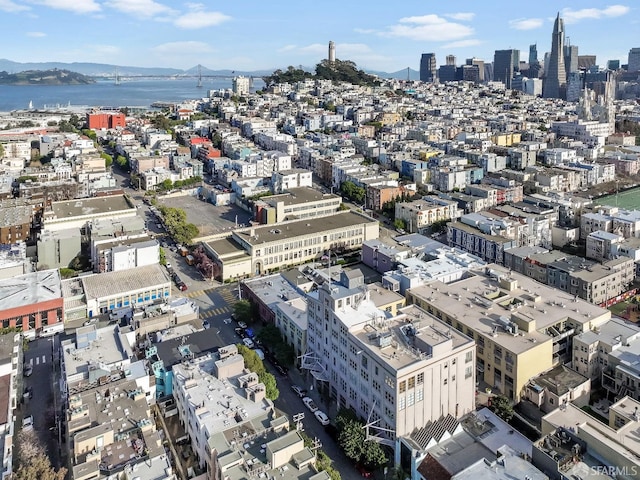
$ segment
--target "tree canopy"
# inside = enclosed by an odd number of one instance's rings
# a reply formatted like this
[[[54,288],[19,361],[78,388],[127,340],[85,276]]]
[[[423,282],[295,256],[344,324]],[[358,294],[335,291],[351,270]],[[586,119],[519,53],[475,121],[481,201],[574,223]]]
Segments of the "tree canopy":
[[[191,223],[187,223],[186,218],[186,212],[182,209],[171,207],[167,207],[163,205],[159,208],[163,216],[165,226],[172,237],[179,243],[186,244],[190,244],[199,232],[197,226]]]
[[[265,393],[267,398],[271,400],[276,400],[279,396],[279,391],[277,387],[277,383],[275,377],[269,372],[265,368],[263,363],[254,350],[250,349],[244,345],[240,344],[237,346],[239,354],[243,356],[246,368],[257,374],[259,381],[265,385]]]
[[[368,74],[357,68],[354,62],[346,60],[335,60],[333,63],[325,59],[315,66],[315,74],[300,68],[289,66],[286,71],[278,70],[274,71],[272,75],[265,76],[263,79],[266,85],[271,85],[279,83],[294,83],[302,81],[306,79],[319,79],[330,80],[338,82],[347,82],[358,85],[376,85],[380,83],[374,76]]]
[[[57,471],[53,468],[44,448],[33,430],[21,430],[17,435],[18,467],[14,475],[15,480],[31,480],[35,479],[44,480],[64,480],[67,471],[65,467]]]
[[[514,413],[513,407],[510,401],[507,397],[502,395],[499,395],[491,398],[491,403],[490,408],[494,413],[507,422],[513,417]]]
[[[338,440],[338,444],[348,458],[365,466],[371,469],[375,469],[379,468],[387,463],[387,457],[385,451],[379,443],[371,440],[367,440],[366,433],[363,422],[357,419],[355,415],[352,411],[343,409],[338,414],[336,420],[336,424],[339,431]]]
[[[350,181],[346,181],[341,184],[341,193],[347,198],[357,203],[363,203],[365,198],[366,192],[363,187],[359,187]]]

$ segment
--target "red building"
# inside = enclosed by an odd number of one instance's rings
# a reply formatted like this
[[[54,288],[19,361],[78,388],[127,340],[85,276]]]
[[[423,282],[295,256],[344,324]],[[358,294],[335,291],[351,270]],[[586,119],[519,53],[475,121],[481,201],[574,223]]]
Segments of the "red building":
[[[64,321],[64,303],[62,292],[61,280],[57,269],[51,269],[22,275],[7,279],[0,280],[0,326],[4,328],[11,327],[17,327],[25,331],[31,330],[39,331],[44,327]]]
[[[108,113],[87,113],[87,124],[89,129],[99,130],[100,129],[112,129],[118,127],[124,128],[126,125],[126,118],[125,114],[117,112],[112,112]]]

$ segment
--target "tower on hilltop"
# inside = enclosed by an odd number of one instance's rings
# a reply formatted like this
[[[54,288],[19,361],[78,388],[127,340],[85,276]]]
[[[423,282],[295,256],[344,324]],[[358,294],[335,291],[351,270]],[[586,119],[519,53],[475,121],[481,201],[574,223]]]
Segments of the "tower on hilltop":
[[[552,37],[552,46],[548,64],[545,69],[545,77],[543,85],[543,98],[565,98],[566,92],[566,74],[564,60],[564,23],[558,12],[554,25]]]
[[[332,41],[329,42],[328,51],[328,60],[331,64],[335,63],[336,58],[336,54],[335,43]]]

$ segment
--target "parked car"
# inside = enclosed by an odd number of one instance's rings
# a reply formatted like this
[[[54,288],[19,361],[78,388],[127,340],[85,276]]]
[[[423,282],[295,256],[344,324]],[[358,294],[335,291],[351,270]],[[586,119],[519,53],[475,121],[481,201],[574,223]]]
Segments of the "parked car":
[[[245,338],[244,330],[241,328],[238,327],[234,329],[234,330],[236,334],[237,335],[241,338]]]
[[[23,373],[25,377],[27,377],[31,376],[33,372],[33,368],[32,365],[27,364],[24,368]]]
[[[189,288],[187,286],[184,282],[180,282],[178,285],[179,290],[181,291],[185,291]]]
[[[314,414],[317,420],[324,426],[325,426],[329,425],[330,421],[327,415],[323,412],[319,410],[318,410],[314,412]]]
[[[315,403],[310,397],[304,397],[302,401],[309,410],[313,413],[314,413],[319,410],[318,406]]]
[[[244,345],[249,348],[252,349],[255,347],[254,343],[250,338],[244,337],[243,340]]]
[[[307,395],[307,391],[301,387],[297,385],[292,385],[291,387],[294,392],[298,397],[303,398]]]
[[[361,464],[357,464],[356,467],[359,472],[363,478],[372,478],[373,474],[372,472],[367,469],[362,465]]]
[[[245,329],[247,328],[247,324],[245,322],[241,321],[239,321],[238,324],[239,327]]]
[[[29,387],[26,387],[23,394],[23,398],[25,399],[29,399],[33,398],[33,389],[30,385]]]
[[[29,416],[24,417],[22,423],[22,429],[25,430],[32,430],[33,428],[33,416],[29,415]]]

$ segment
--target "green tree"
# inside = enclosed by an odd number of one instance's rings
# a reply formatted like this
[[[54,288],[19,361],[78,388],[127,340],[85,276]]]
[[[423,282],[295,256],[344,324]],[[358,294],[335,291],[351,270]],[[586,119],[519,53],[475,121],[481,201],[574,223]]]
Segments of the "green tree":
[[[157,186],[162,190],[171,190],[173,183],[170,179],[166,179]]]
[[[240,300],[234,304],[234,314],[237,321],[242,321],[248,324],[252,322],[253,318],[252,317],[252,307],[251,303],[247,300]]]
[[[127,158],[121,155],[118,155],[115,160],[115,162],[120,168],[124,168],[128,167],[129,162],[128,162]]]
[[[512,418],[514,414],[514,410],[512,405],[509,399],[505,396],[501,395],[498,395],[491,398],[491,404],[490,409],[497,415],[504,420],[508,422]]]
[[[265,396],[271,400],[276,400],[279,396],[279,390],[277,387],[277,383],[275,377],[270,372],[264,371],[259,377],[260,381],[265,385]]]
[[[346,456],[353,461],[358,462],[362,456],[363,452],[363,448],[365,441],[365,435],[361,423],[355,420],[346,420],[343,425],[338,437],[338,444]]]
[[[61,269],[60,267],[60,272],[61,278],[65,279],[72,278],[76,276],[77,276],[77,272],[73,269],[67,268],[62,267]]]
[[[250,349],[242,344],[237,345],[238,353],[243,356],[245,367],[251,371],[256,373],[260,382],[264,384],[266,397],[272,400],[276,400],[279,396],[279,392],[276,380],[274,376],[266,370],[263,363],[254,350]]]
[[[105,160],[105,167],[108,169],[113,163],[113,158],[112,156],[108,154],[103,152],[100,156]]]
[[[394,227],[398,229],[404,229],[406,228],[406,224],[405,220],[401,219],[395,219],[394,222]]]
[[[161,247],[159,247],[159,263],[162,265],[166,265],[166,254],[165,250]]]
[[[354,461],[362,464],[371,469],[376,469],[386,464],[388,459],[384,450],[379,443],[366,439],[366,433],[363,422],[358,420],[354,412],[346,409],[341,409],[336,418],[336,425],[339,432],[338,439],[338,444],[348,458]]]
[[[344,196],[355,202],[360,203],[364,201],[366,193],[365,188],[356,186],[352,181],[346,181],[341,184],[341,191]]]

